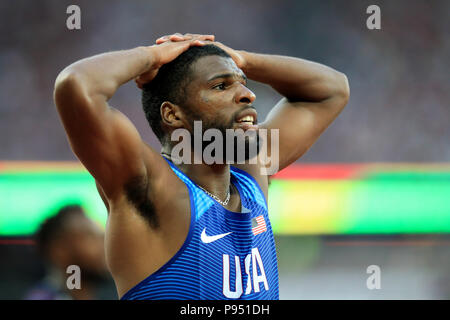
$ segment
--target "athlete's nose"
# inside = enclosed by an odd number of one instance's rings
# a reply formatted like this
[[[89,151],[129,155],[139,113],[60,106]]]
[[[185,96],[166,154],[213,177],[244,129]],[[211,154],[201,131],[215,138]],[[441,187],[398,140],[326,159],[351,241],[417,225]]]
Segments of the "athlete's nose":
[[[235,102],[238,104],[249,104],[253,103],[256,98],[255,94],[248,88],[244,85],[240,83],[239,85],[238,83],[238,87],[235,94]]]

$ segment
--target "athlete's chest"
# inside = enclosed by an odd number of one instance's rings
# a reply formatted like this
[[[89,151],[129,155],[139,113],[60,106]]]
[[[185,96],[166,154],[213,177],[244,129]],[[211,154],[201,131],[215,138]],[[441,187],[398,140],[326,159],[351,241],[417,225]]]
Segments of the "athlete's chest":
[[[199,273],[205,284],[220,281],[219,287],[225,298],[236,298],[265,295],[269,294],[270,288],[277,288],[277,275],[276,254],[271,227],[268,218],[267,211],[261,208],[260,210],[249,210],[245,213],[217,212],[209,212],[196,221],[192,242],[196,243],[199,260]]]
[[[261,245],[273,238],[272,230],[270,224],[269,218],[266,210],[250,210],[243,206],[243,213],[217,210],[212,210],[202,215],[195,223],[194,234],[198,236],[202,248],[214,248],[215,251],[219,252],[221,251],[234,252],[241,254],[249,253],[254,246]]]

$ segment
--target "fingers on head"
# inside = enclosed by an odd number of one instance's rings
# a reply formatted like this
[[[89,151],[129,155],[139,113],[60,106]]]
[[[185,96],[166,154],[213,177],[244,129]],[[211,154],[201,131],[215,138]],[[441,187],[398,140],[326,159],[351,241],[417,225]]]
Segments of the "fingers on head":
[[[195,39],[203,40],[214,41],[215,37],[214,35],[210,35],[192,34],[189,33],[184,35],[184,36],[189,38],[190,39],[197,38]]]
[[[169,40],[169,36],[168,35],[164,35],[166,36],[163,36],[159,38],[156,40],[156,44],[160,44],[165,42]]]
[[[180,34],[180,33],[176,33],[169,36],[169,39],[178,39],[187,40],[196,39],[205,40],[214,41],[215,37],[214,35],[208,35],[198,34],[186,33],[183,35]]]
[[[174,33],[176,34],[173,34],[169,36],[169,40],[176,41],[185,40],[185,37],[179,33]]]
[[[177,41],[184,40],[184,36],[183,36],[179,33],[174,33],[176,34],[166,35],[165,35],[161,37],[156,40],[156,44],[160,44],[169,41]]]
[[[214,41],[216,36],[212,35],[204,35],[187,33],[183,35],[179,33],[174,33],[176,34],[162,36],[156,40],[156,44],[161,44],[168,41],[175,41],[173,42],[182,41],[194,40],[207,41]]]
[[[202,46],[206,44],[204,41],[197,39],[195,40],[193,40],[192,43],[194,46]]]

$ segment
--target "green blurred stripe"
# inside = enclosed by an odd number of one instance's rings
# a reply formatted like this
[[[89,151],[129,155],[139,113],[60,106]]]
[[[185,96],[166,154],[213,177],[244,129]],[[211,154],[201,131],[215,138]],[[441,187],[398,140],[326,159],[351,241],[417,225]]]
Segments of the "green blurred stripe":
[[[414,171],[394,171],[396,172],[389,171],[384,172],[369,172],[364,176],[364,180],[393,180],[397,181],[404,180],[419,182],[424,181],[441,181],[446,182],[450,184],[450,172],[446,171],[431,171],[427,172],[423,171],[422,172]]]
[[[5,236],[26,235],[34,233],[43,220],[53,214],[61,207],[67,204],[78,203],[82,204],[86,210],[88,215],[102,225],[104,225],[106,220],[106,209],[97,192],[95,185],[95,180],[86,172],[42,173],[34,172],[30,174],[16,174],[6,173],[0,174],[0,236]]]
[[[450,183],[442,179],[417,179],[405,180],[403,175],[401,179],[384,179],[373,181],[365,181],[355,182],[355,188],[351,190],[351,220],[345,233],[431,233],[450,232]]]
[[[269,192],[269,203],[271,222],[275,232],[281,234],[304,231],[295,210],[304,215],[308,208],[297,199],[312,191],[315,199],[326,199],[327,192],[332,200],[338,195],[343,201],[333,201],[328,212],[324,213],[329,220],[319,219],[313,230],[309,227],[308,232],[339,234],[411,233],[435,233],[450,232],[450,173],[446,171],[430,171],[426,172],[403,170],[372,172],[360,180],[336,180],[332,182],[323,179],[323,189],[317,188],[317,184],[309,191],[307,180],[273,180]],[[91,217],[104,226],[106,219],[106,210],[97,192],[94,179],[87,171],[38,172],[0,172],[0,236],[28,235],[34,232],[42,220],[55,212],[61,206],[71,203],[82,203]]]

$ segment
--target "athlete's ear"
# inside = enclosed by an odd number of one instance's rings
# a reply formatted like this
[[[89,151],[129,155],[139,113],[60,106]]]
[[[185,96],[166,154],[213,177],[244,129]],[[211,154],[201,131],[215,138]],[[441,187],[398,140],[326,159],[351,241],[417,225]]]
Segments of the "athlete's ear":
[[[180,107],[177,105],[167,101],[166,101],[161,104],[160,113],[161,111],[162,125],[163,125],[167,126],[173,129],[180,128],[184,128],[185,126],[185,116]]]

